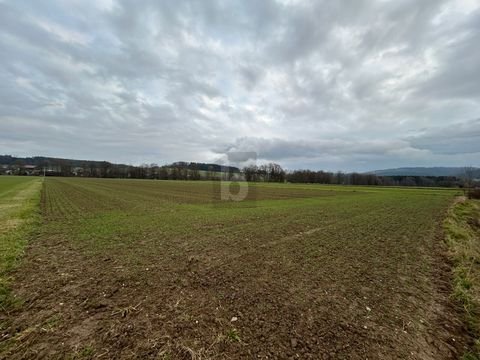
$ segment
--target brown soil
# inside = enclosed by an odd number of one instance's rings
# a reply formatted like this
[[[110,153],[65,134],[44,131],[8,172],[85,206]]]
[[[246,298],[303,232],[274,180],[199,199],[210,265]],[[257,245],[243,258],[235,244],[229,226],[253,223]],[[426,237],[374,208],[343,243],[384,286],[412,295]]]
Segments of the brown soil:
[[[82,251],[61,233],[57,235],[49,233],[32,242],[21,265],[14,274],[14,292],[24,303],[20,307],[1,314],[0,319],[4,326],[0,333],[0,359],[75,358],[127,359],[135,358],[170,359],[295,359],[457,359],[463,352],[468,341],[458,313],[450,299],[450,265],[445,257],[441,233],[437,234],[435,251],[427,255],[435,265],[423,280],[431,285],[432,292],[425,292],[421,285],[400,276],[392,282],[388,281],[391,269],[382,272],[382,267],[388,268],[389,258],[377,258],[375,263],[363,263],[356,252],[342,256],[337,263],[325,263],[325,272],[311,273],[299,263],[280,264],[266,252],[269,247],[280,246],[281,238],[266,244],[266,248],[245,252],[227,263],[211,262],[194,254],[176,262],[146,257],[141,265],[118,260],[114,253],[93,255]],[[299,242],[305,236],[314,236],[319,229],[312,229],[309,233],[285,236],[285,242]],[[327,256],[334,256],[336,251],[327,249]]]

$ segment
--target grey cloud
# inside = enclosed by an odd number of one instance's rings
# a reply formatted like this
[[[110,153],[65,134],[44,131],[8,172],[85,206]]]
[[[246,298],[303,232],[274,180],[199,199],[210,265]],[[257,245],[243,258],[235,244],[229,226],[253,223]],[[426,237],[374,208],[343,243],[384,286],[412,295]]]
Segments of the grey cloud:
[[[113,1],[111,6],[105,1],[66,2],[0,1],[0,152],[30,155],[34,152],[56,156],[70,156],[128,162],[211,161],[226,151],[258,151],[260,157],[295,167],[295,161],[300,166],[360,169],[419,164],[444,165],[464,159],[469,162],[479,150],[478,121],[466,121],[479,117],[480,89],[476,74],[479,61],[480,10],[461,0],[395,1],[193,1]]]
[[[219,153],[246,152],[255,152],[260,159],[271,160],[281,160],[291,158],[315,158],[327,155],[352,155],[356,154],[367,155],[384,155],[390,152],[407,148],[409,147],[408,143],[401,141],[386,141],[372,140],[368,141],[353,139],[348,140],[342,139],[335,139],[311,141],[293,140],[278,139],[278,138],[269,139],[254,137],[237,138],[235,142],[217,150]]]
[[[249,91],[253,89],[262,78],[264,74],[263,73],[263,69],[254,65],[245,65],[240,67],[239,71],[243,81],[245,88]]]
[[[443,127],[424,130],[421,134],[409,138],[412,145],[420,149],[426,149],[435,153],[444,154],[480,153],[480,119],[477,119],[469,121],[450,125]]]
[[[479,72],[478,70],[480,62],[480,51],[478,46],[473,45],[480,43],[480,11],[477,11],[465,25],[459,29],[457,36],[459,39],[450,40],[451,42],[446,41],[446,46],[439,51],[444,57],[444,61],[439,66],[437,75],[423,84],[419,89],[420,96],[428,97],[434,97],[442,99],[453,99],[457,98],[470,99],[478,99],[480,96],[480,83],[477,79]]]

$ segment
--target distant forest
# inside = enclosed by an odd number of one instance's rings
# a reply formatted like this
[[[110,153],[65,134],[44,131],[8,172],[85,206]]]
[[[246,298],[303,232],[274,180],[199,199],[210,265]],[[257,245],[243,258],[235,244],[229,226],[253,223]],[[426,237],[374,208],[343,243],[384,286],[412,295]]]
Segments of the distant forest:
[[[463,168],[463,174],[456,176],[409,176],[403,175],[385,176],[372,173],[352,173],[303,170],[285,171],[280,165],[272,163],[248,166],[242,169],[235,167],[215,164],[188,162],[176,162],[168,165],[146,164],[136,166],[99,161],[79,160],[44,157],[39,156],[23,158],[9,155],[0,155],[0,175],[25,175],[66,176],[112,178],[126,178],[172,180],[240,180],[260,182],[278,182],[359,185],[394,186],[445,187],[463,187],[478,184],[478,168]]]

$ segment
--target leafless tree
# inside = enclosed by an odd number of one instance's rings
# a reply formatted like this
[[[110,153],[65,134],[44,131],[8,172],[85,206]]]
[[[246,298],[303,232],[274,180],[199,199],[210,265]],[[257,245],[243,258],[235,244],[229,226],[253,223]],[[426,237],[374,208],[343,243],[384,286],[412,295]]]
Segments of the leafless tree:
[[[464,172],[463,176],[464,182],[464,193],[465,193],[472,187],[475,176],[475,168],[471,166],[464,167],[463,172]]]

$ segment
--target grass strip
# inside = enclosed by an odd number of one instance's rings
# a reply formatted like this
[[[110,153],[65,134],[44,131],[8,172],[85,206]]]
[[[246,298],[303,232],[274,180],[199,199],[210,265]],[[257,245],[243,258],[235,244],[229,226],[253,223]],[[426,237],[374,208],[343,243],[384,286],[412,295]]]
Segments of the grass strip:
[[[11,192],[7,198],[3,197],[0,206],[0,311],[6,311],[13,306],[16,302],[10,291],[10,273],[17,264],[24,252],[25,247],[29,240],[37,231],[41,222],[40,205],[41,188],[43,183],[41,179],[35,179],[25,184],[19,184],[18,188]]]
[[[463,356],[463,360],[476,360],[480,359],[480,201],[472,200],[467,200],[456,203],[450,210],[444,224],[446,235],[446,240],[449,247],[454,264],[453,273],[453,289],[455,298],[461,303],[464,309],[466,323],[474,341],[472,349]]]

